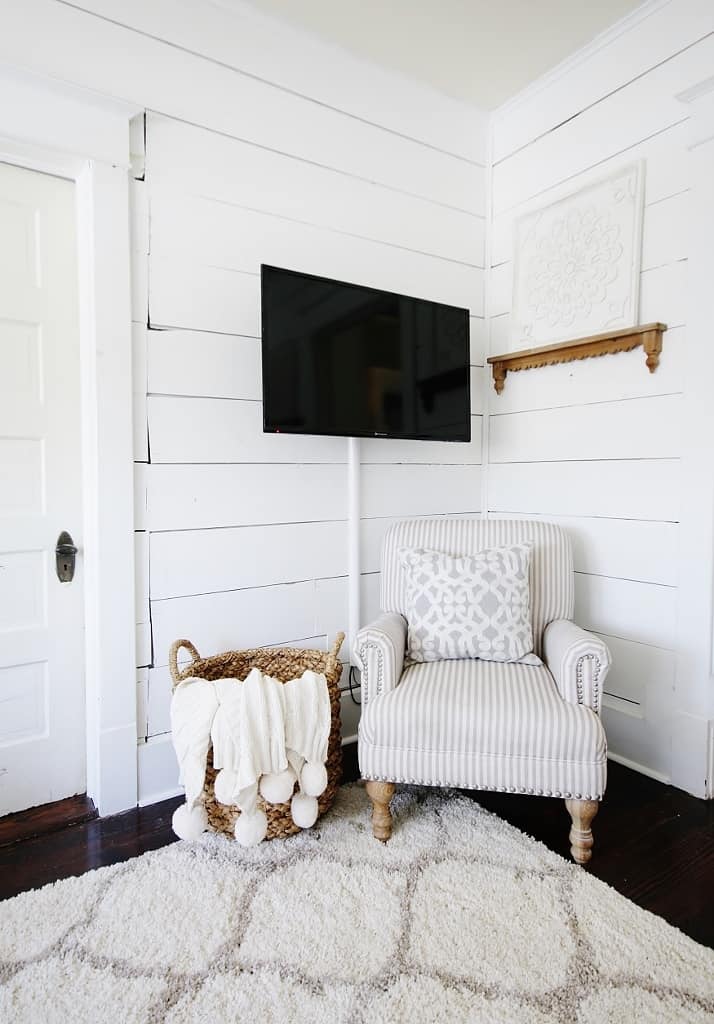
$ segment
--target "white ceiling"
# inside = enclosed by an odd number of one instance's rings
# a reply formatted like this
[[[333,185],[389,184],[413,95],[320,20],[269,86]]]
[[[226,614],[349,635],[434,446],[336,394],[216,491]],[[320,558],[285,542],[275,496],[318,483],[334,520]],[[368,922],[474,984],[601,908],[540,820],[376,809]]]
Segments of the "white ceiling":
[[[495,108],[641,4],[641,0],[248,0],[254,7],[316,34],[358,56],[418,80],[442,92],[487,110]]]

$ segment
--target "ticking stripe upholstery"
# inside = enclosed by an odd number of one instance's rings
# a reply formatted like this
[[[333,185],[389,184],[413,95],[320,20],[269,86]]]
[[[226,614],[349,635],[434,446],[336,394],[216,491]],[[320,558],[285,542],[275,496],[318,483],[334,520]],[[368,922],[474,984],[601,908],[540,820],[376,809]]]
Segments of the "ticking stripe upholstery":
[[[404,571],[401,567],[397,553],[400,547],[419,547],[445,552],[451,555],[473,554],[486,548],[530,540],[534,545],[531,563],[531,616],[536,654],[541,655],[543,630],[550,621],[572,618],[574,609],[573,566],[569,539],[562,529],[552,523],[524,520],[502,520],[437,518],[402,521],[391,527],[385,535],[382,552],[381,607],[383,612],[406,613],[406,591]]]
[[[547,667],[463,660],[412,665],[405,670],[397,687],[370,700],[363,713],[359,729],[359,762],[363,778],[571,797],[578,799],[599,799],[604,792],[606,777],[606,740],[600,720],[590,708],[563,700]]]

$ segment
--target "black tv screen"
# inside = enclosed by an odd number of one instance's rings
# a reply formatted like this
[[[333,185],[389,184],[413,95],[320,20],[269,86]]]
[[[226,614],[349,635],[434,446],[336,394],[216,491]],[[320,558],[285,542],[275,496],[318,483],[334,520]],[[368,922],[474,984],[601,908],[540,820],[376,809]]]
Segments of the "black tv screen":
[[[470,441],[469,315],[467,310],[406,296],[265,265],[261,266],[263,408],[265,432],[454,441]]]

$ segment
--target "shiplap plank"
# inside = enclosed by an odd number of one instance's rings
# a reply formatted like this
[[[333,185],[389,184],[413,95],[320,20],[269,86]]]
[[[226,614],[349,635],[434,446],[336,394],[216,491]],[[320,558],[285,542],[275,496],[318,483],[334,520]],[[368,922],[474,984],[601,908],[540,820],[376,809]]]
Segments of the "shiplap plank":
[[[172,327],[254,337],[260,337],[260,280],[258,274],[212,266],[203,266],[170,258],[160,258],[153,253],[151,264],[150,319],[152,327]],[[366,262],[362,273],[336,272],[336,278],[396,291],[402,294],[415,294],[418,290],[415,284],[420,275],[412,279],[406,274],[399,280],[393,280],[394,265],[386,261],[383,282],[372,265],[368,273]],[[424,291],[417,296],[466,308],[469,301],[468,288],[445,287],[438,292],[427,284],[428,275],[422,275]],[[483,271],[473,271],[476,290],[475,305],[481,310],[483,293]],[[284,265],[302,266],[302,261],[297,251],[295,257],[284,261]],[[320,268],[325,276],[330,274],[326,264]]]
[[[605,692],[644,706],[654,703],[656,705],[661,694],[674,689],[675,679],[676,657],[674,652],[660,648],[623,639],[619,637],[600,634],[608,646],[612,657],[612,664],[605,683]]]
[[[402,518],[398,516],[367,519],[360,519],[360,568],[362,573],[370,573],[379,572],[381,568],[381,553],[383,539],[388,529]]]
[[[670,329],[686,324],[688,295],[688,262],[684,260],[651,269],[642,273],[640,283],[640,322],[645,323],[658,321],[666,323]]]
[[[525,411],[680,393],[683,389],[686,354],[685,328],[681,327],[666,332],[663,336],[663,349],[658,368],[654,374],[648,373],[642,348],[614,355],[542,367],[508,374],[505,387],[499,396],[489,381],[489,410],[495,415]]]
[[[490,317],[499,318],[511,311],[512,303],[513,268],[512,263],[509,260],[491,268],[489,275],[489,287],[488,300]]]
[[[339,438],[324,438],[307,435],[262,432],[262,403],[226,399],[150,396],[148,402],[152,463],[243,463],[339,461],[345,459],[345,441]],[[361,462],[461,464],[477,464],[481,462],[481,416],[472,416],[472,441],[468,443],[366,439],[361,448]]]
[[[257,273],[250,273],[211,266],[198,266],[189,261],[157,257],[154,253],[151,258],[151,283],[149,299],[149,321],[152,327],[172,327],[199,331],[256,337],[260,337],[260,280]]]
[[[173,681],[167,664],[157,668],[148,669],[146,705],[146,738],[171,732],[170,711]]]
[[[652,459],[678,457],[681,449],[681,395],[668,395],[562,408],[490,416],[490,462],[547,462],[563,460]]]
[[[137,685],[136,689],[137,705],[136,724],[137,740],[146,740],[148,733],[148,715],[149,675],[150,669],[146,668],[139,668],[137,671]]]
[[[145,463],[134,463],[134,526],[135,530],[147,530],[147,482],[149,466]]]
[[[149,536],[146,532],[140,531],[134,533],[135,551],[135,595],[136,623],[142,623],[149,622],[150,617],[149,612]]]
[[[553,187],[555,174],[558,181],[564,181],[656,134],[666,128],[686,119],[686,113],[676,95],[710,76],[714,55],[714,35],[702,40],[683,53],[677,54],[647,74],[608,96],[553,131],[542,136],[496,165],[493,172],[493,209],[499,212]]]
[[[144,324],[132,323],[132,406],[133,428],[133,457],[135,462],[148,462],[147,403],[147,349],[146,328]]]
[[[202,654],[211,654],[226,650],[282,644],[286,637],[315,636],[319,631],[315,629],[316,615],[315,581],[225,592],[166,600],[152,601],[152,618],[156,666],[167,665],[170,645],[176,638],[189,638]]]
[[[605,683],[602,715],[607,734],[609,751],[668,778],[671,774],[671,711],[676,669],[676,656],[673,652],[603,634],[602,638],[608,645],[612,655],[612,665]]]
[[[236,11],[214,4],[208,7],[199,0],[178,5],[172,0],[154,0],[149,6],[142,0],[84,0],[77,5],[161,38],[290,91],[296,92],[433,147],[485,165],[486,116],[475,110],[472,105],[454,99],[423,84],[362,60],[306,31],[275,20],[243,5]],[[369,88],[364,87],[368,75]]]
[[[510,311],[505,313],[495,314],[489,318],[488,324],[489,342],[488,355],[506,352],[513,350],[511,338],[511,320]],[[507,304],[510,308],[510,297]]]
[[[643,271],[688,258],[689,248],[691,192],[685,191],[646,207],[643,220],[642,265]]]
[[[345,640],[340,657],[347,659],[351,650],[353,640],[349,632],[348,597],[348,580],[346,576],[333,578],[315,580],[316,621],[317,631],[326,634],[328,646],[332,645],[337,632],[345,632]],[[374,620],[379,614],[379,597],[380,573],[363,573],[360,578],[360,621],[363,626]]]
[[[687,190],[689,186],[689,158],[687,148],[688,125],[684,122],[670,127],[648,140],[641,142],[567,181],[553,185],[541,193],[501,212],[493,218],[491,261],[494,266],[512,259],[514,226],[516,219],[556,202],[618,171],[623,165],[639,160],[646,160],[644,179],[645,221],[651,206]]]
[[[488,499],[490,512],[504,514],[518,512],[529,514],[625,518],[652,521],[678,521],[680,517],[680,463],[674,460],[617,460],[613,461],[497,464],[489,466]]]
[[[151,598],[157,599],[304,581],[320,577],[341,575],[347,573],[347,523],[342,522],[300,523],[215,530],[186,531],[159,533],[151,535]]]
[[[455,196],[470,194],[472,165],[407,138],[282,89],[186,51],[51,0],[25,0],[22,17],[6,18],[0,38],[0,59],[17,66],[20,54],[22,66],[41,74],[66,80],[100,93],[121,98],[130,103],[243,139],[411,193],[456,205]]]
[[[477,416],[483,415],[486,407],[485,398],[486,390],[486,386],[491,375],[490,367],[471,365],[470,371],[471,409],[472,415]]]
[[[360,443],[360,459],[362,464],[392,463],[397,464],[434,464],[447,465],[480,464],[482,460],[482,416],[474,414],[471,418],[471,442],[453,442],[398,440],[383,438],[376,439],[372,438],[362,439]]]
[[[470,321],[470,361],[473,366],[484,366],[488,341],[488,327],[487,322],[484,317],[471,316]]]
[[[152,637],[151,626],[149,622],[136,623],[135,632],[136,656],[136,662],[137,668],[142,668],[151,665],[152,661]]]
[[[130,238],[131,253],[130,268],[131,303],[132,321],[146,325],[148,317],[148,283],[149,221],[148,198],[146,182],[131,178],[129,184]]]
[[[671,716],[660,715],[654,722],[649,716],[645,718],[640,706],[606,695],[603,699],[602,719],[608,739],[609,757],[667,784],[671,781],[672,771]]]
[[[565,529],[572,543],[575,570],[581,573],[615,577],[675,587],[678,582],[678,544],[679,524],[673,523],[586,516],[569,517],[549,514],[546,521],[557,523]],[[511,514],[506,518],[527,519],[536,516],[532,513],[519,515]]]
[[[290,267],[299,267],[301,271],[462,306],[478,316],[483,315],[483,269],[476,266],[385,244],[356,236],[347,236],[325,227],[318,227],[266,213],[216,203],[196,197],[184,197],[181,202],[181,219],[176,218],[176,194],[159,186],[152,189],[151,210],[150,304],[152,322],[167,326],[181,326],[164,320],[156,314],[153,274],[156,263],[168,260],[196,267],[258,274],[261,263]]]
[[[476,466],[408,465],[385,465],[371,464],[362,467],[362,516],[366,518],[388,516],[404,517],[429,515],[452,512],[480,512],[480,494],[481,474],[480,468]]]
[[[186,197],[217,202],[219,211],[236,206],[272,214],[341,232],[483,266],[484,246],[484,219],[297,159],[170,119],[150,115],[147,120],[150,160],[148,164],[152,197],[163,193],[173,205],[185,207]]]
[[[676,4],[666,3],[648,11],[625,31],[620,32],[605,45],[598,46],[583,58],[577,55],[573,65],[501,108],[493,120],[493,159],[499,163],[510,153],[525,146],[535,138],[552,130],[637,78],[647,78],[652,69],[714,30],[714,12],[708,0],[679,0]]]
[[[586,629],[670,650],[674,648],[676,631],[677,588],[663,586],[615,578],[575,573],[575,620]]]
[[[291,522],[332,521],[347,518],[346,467],[339,465],[152,465],[147,478],[148,496],[147,522],[152,531],[229,527]]]
[[[342,438],[282,433],[263,433],[262,424],[263,407],[261,402],[227,399],[151,395],[148,400],[149,432],[152,463],[332,463],[344,461],[346,457],[346,442]]]
[[[258,337],[242,337],[198,331],[170,330],[147,330],[148,391],[153,394],[260,400],[262,396],[261,375],[261,347]]]

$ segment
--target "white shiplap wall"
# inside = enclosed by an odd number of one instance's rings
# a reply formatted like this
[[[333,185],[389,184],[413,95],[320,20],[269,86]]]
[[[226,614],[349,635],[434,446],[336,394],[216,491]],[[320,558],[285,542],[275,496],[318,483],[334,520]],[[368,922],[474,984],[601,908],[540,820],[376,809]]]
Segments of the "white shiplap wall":
[[[363,615],[376,607],[379,541],[396,516],[478,512],[559,517],[575,537],[580,619],[605,634],[616,658],[607,713],[612,748],[651,771],[668,775],[672,689],[685,693],[687,681],[675,679],[676,604],[684,575],[678,536],[682,440],[677,440],[678,406],[691,407],[687,390],[687,218],[691,219],[686,117],[677,94],[712,74],[714,18],[711,0],[655,0],[635,19],[492,117],[490,151],[485,119],[468,108],[241,7],[195,0],[6,0],[0,43],[0,60],[149,110],[145,161],[143,121],[136,123],[132,218],[134,325],[138,683],[141,796],[145,801],[175,787],[175,769],[168,744],[166,649],[173,638],[186,633],[206,652],[232,644],[323,643],[346,622],[344,452],[328,443],[286,439],[280,456],[258,429],[257,264],[262,258],[465,304],[472,309],[473,394],[485,395],[484,350],[498,351],[509,345],[510,241],[514,217],[638,156],[646,160],[646,204],[641,317],[670,323],[660,370],[644,374],[639,353],[510,376],[503,396],[491,399],[491,430],[477,397],[471,447],[363,445]],[[488,331],[484,331],[483,237],[489,246]],[[244,586],[232,586],[230,558],[239,564]],[[481,466],[479,437],[483,437],[491,460]]]
[[[581,624],[603,635],[614,653],[604,713],[611,753],[668,779],[672,774],[672,716],[675,708],[678,587],[685,568],[679,558],[680,460],[687,441],[682,432],[682,412],[687,399],[685,386],[688,234],[691,217],[687,109],[675,95],[705,77],[714,63],[714,6],[691,0],[667,4],[652,4],[645,19],[496,113],[492,126],[492,220],[488,290],[490,354],[522,347],[510,334],[513,222],[518,216],[574,191],[623,164],[644,159],[646,179],[640,322],[661,320],[668,324],[660,366],[653,376],[646,372],[642,351],[511,374],[500,397],[489,387],[487,504],[490,515],[542,516],[564,523],[575,542],[576,618]]]
[[[372,129],[375,158],[366,181],[365,124],[344,112],[341,132],[354,131],[355,165],[328,166],[322,137],[314,152],[290,152],[294,98],[291,94],[282,113],[286,135],[275,149],[148,110],[133,184],[135,396],[139,668],[138,672],[140,800],[151,800],[175,787],[175,764],[168,739],[170,682],[167,665],[169,644],[186,635],[206,654],[230,647],[278,644],[329,645],[338,630],[347,628],[347,442],[341,439],[262,434],[259,322],[259,266],[271,263],[465,306],[471,310],[473,407],[471,444],[362,441],[362,523],[367,537],[362,568],[362,617],[365,622],[378,609],[378,543],[385,526],[398,516],[480,512],[481,406],[485,336],[483,309],[485,195],[483,166],[389,131]],[[343,735],[355,734],[358,711],[346,692],[343,701]],[[381,166],[378,153],[386,134],[391,158]],[[303,102],[308,128],[312,104]],[[395,160],[402,187],[394,186]]]
[[[133,135],[132,236],[139,750],[139,797],[146,802],[176,788],[176,768],[168,738],[167,648],[174,638],[187,635],[206,653],[234,646],[305,642],[325,646],[346,623],[346,441],[262,436],[259,369],[258,268],[265,261],[465,306],[472,312],[474,378],[478,383],[485,347],[483,310],[486,119],[471,108],[356,58],[239,3],[217,4],[201,0],[125,0],[7,0],[0,38],[0,60],[133,104],[149,114],[135,122]],[[365,445],[362,476],[364,520],[380,528],[392,516],[480,510],[481,392],[475,391],[472,445]],[[375,611],[375,575],[364,572],[363,615]],[[355,732],[355,708],[345,699],[346,733]]]

